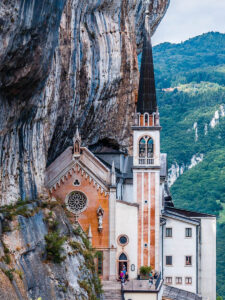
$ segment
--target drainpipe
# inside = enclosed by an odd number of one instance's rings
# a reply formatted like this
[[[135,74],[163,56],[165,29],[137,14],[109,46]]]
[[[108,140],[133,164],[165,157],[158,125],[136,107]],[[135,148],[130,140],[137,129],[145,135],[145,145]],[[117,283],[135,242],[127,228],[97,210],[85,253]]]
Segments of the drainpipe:
[[[199,270],[198,272],[199,264],[199,225],[197,225],[196,228],[196,294],[198,294],[198,288],[199,290],[198,284],[199,286],[198,282]]]

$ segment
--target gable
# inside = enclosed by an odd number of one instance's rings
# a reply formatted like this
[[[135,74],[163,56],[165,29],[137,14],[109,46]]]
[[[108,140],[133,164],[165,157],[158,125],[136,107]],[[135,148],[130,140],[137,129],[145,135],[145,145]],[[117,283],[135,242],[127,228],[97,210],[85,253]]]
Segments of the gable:
[[[99,188],[103,191],[108,192],[108,188],[110,184],[110,180],[111,174],[109,169],[95,156],[86,148],[84,147],[81,148],[81,154],[79,158],[73,158],[72,151],[72,147],[68,147],[47,169],[45,179],[45,185],[50,191],[55,190],[65,183],[72,174],[78,170],[78,173],[81,169],[82,174],[89,178],[90,181],[93,181],[93,184],[96,185],[97,191]]]

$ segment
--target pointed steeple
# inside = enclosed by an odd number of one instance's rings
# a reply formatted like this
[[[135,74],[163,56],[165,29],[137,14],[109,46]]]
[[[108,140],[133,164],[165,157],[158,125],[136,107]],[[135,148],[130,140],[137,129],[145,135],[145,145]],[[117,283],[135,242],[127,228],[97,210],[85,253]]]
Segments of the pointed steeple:
[[[147,3],[147,7],[145,15],[144,41],[143,46],[141,65],[140,77],[139,86],[138,97],[137,108],[137,112],[143,114],[146,112],[150,114],[156,112],[157,104],[156,97],[155,82],[154,75],[153,58],[152,51],[151,38],[149,16],[149,8],[148,10],[149,5]]]

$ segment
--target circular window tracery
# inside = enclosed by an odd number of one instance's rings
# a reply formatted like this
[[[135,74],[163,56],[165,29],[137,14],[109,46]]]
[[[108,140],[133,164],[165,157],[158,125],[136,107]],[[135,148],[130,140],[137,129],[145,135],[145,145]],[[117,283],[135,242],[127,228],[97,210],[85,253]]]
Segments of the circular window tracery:
[[[118,243],[122,246],[124,246],[128,244],[129,240],[127,235],[120,235],[118,238]]]
[[[67,196],[66,201],[67,209],[75,214],[78,214],[82,212],[86,209],[87,205],[87,198],[85,194],[79,191],[73,191]]]

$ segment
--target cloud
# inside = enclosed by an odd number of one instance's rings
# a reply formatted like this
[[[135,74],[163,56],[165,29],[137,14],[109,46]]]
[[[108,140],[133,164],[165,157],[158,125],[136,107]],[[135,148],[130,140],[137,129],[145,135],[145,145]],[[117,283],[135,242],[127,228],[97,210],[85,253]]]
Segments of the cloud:
[[[164,18],[158,28],[152,39],[154,45],[159,43],[169,41],[167,42],[177,43],[185,40],[189,38],[206,32],[213,31],[217,31],[225,33],[225,0],[218,0],[214,1],[210,0],[171,0],[170,5],[166,14]]]

